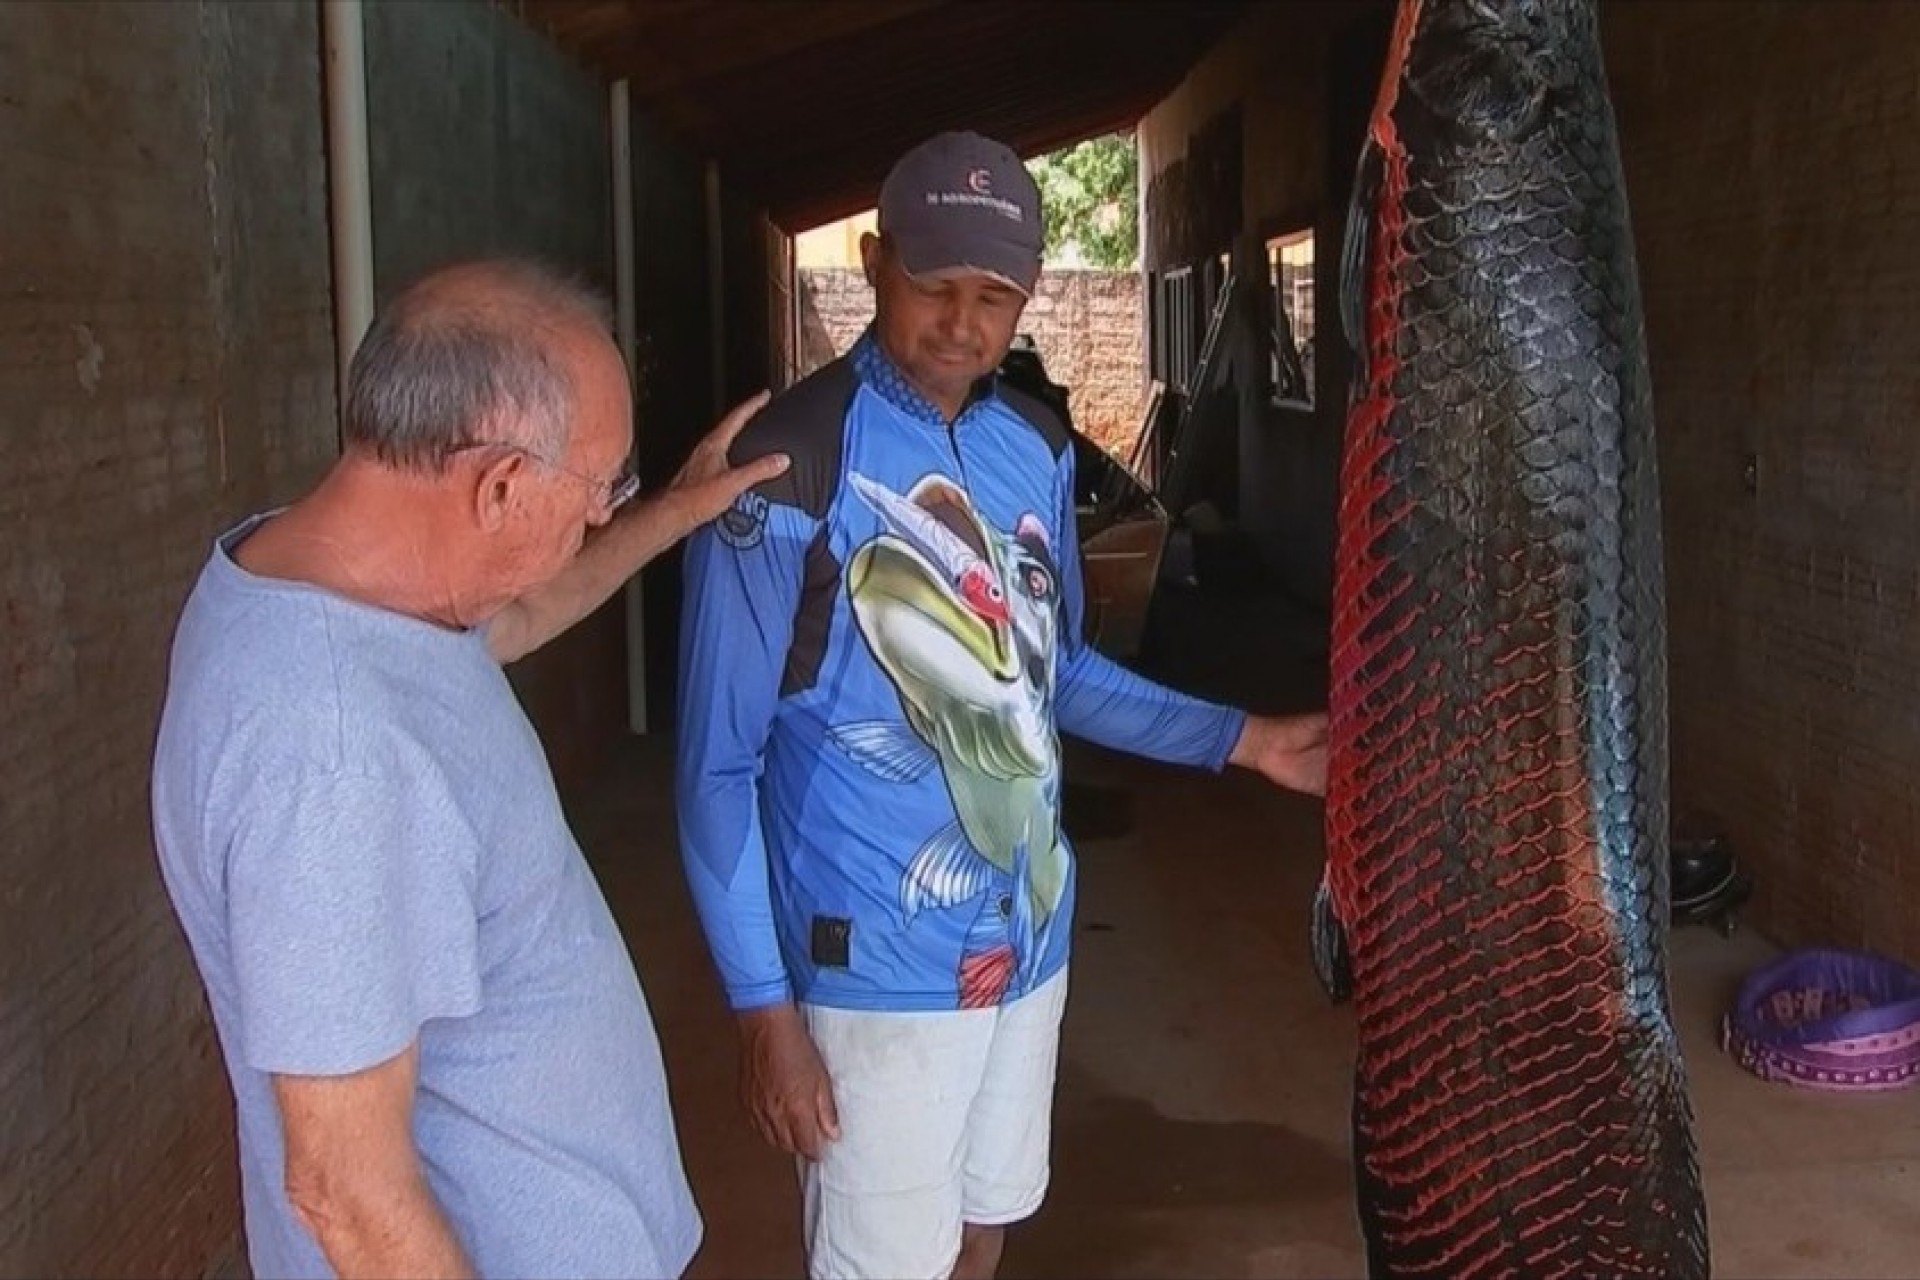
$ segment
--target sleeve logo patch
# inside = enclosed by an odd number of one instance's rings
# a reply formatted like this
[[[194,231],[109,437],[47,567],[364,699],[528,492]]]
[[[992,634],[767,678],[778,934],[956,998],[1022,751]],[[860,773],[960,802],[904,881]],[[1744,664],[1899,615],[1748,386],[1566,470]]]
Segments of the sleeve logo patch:
[[[719,517],[716,523],[716,531],[723,541],[738,550],[749,550],[759,545],[763,538],[769,511],[768,500],[756,493],[750,491],[742,494],[728,510]]]

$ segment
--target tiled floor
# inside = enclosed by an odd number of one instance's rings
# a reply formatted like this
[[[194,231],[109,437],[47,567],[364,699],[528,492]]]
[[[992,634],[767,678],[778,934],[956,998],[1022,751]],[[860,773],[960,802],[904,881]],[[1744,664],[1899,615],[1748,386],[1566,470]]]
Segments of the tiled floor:
[[[1082,894],[1058,1099],[1053,1190],[1040,1216],[1011,1234],[1003,1277],[1331,1277],[1363,1274],[1346,1149],[1351,1016],[1324,1001],[1307,968],[1306,908],[1319,861],[1319,807],[1241,777],[1213,778],[1102,755],[1078,756],[1074,777],[1115,787],[1109,798],[1131,810],[1132,831],[1081,847]],[[1920,1276],[1920,1089],[1871,1099],[1817,1095],[1763,1083],[1741,1072],[1717,1047],[1717,1023],[1742,974],[1773,952],[1747,929],[1729,939],[1696,927],[1675,934],[1676,999],[1699,1115],[1716,1274],[1729,1277]],[[760,1144],[734,1102],[734,1038],[694,923],[672,840],[669,742],[632,742],[578,811],[578,826],[632,942],[668,1056],[685,1153],[709,1227],[696,1277],[801,1276],[792,1165]]]

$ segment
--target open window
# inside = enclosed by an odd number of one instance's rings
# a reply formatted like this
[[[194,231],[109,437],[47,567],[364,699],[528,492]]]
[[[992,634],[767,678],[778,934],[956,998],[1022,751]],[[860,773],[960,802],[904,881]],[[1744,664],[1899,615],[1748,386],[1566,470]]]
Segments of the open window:
[[[1314,407],[1314,349],[1315,327],[1314,288],[1314,235],[1310,226],[1274,235],[1265,242],[1271,297],[1270,369],[1272,402],[1279,407],[1310,410]]]

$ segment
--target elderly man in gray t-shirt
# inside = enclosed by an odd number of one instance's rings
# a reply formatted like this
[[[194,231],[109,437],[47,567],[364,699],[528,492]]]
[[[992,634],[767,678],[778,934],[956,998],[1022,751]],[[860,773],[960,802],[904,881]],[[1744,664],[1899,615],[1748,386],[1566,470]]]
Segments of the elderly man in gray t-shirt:
[[[350,369],[344,455],[325,481],[290,509],[249,519],[219,539],[180,619],[154,765],[153,804],[162,871],[204,979],[236,1096],[249,1254],[257,1275],[675,1276],[700,1240],[647,1006],[620,934],[565,821],[541,746],[500,668],[596,608],[639,566],[785,464],[728,469],[725,449],[758,402],[743,406],[711,433],[667,492],[611,518],[630,496],[631,392],[599,300],[536,267],[491,262],[442,271],[408,290],[373,325]]]

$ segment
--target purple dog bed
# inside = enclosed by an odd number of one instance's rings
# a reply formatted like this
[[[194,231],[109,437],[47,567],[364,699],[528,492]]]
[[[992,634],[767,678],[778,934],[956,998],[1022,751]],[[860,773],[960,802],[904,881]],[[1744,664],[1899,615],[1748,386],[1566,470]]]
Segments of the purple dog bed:
[[[1814,949],[1790,953],[1748,975],[1723,1025],[1723,1047],[1746,1069],[1764,1079],[1828,1091],[1871,1091],[1904,1088],[1920,1078],[1920,973],[1897,962],[1869,953]]]

